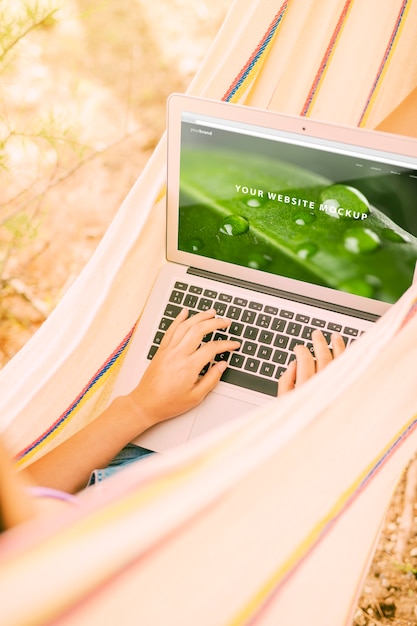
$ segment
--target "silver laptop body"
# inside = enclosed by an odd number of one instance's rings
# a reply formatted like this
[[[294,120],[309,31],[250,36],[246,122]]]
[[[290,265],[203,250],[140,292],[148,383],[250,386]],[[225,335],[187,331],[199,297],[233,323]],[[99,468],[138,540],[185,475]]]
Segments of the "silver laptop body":
[[[195,438],[227,420],[236,418],[276,396],[279,378],[292,358],[294,345],[301,342],[311,347],[310,334],[315,327],[327,334],[340,331],[347,343],[355,340],[398,299],[413,281],[417,252],[417,140],[353,128],[175,93],[168,101],[167,210],[166,262],[153,288],[125,360],[113,395],[126,393],[135,386],[154,355],[166,329],[184,305],[195,313],[214,306],[219,314],[232,320],[227,336],[243,342],[239,354],[226,356],[230,364],[217,387],[198,408],[154,427],[134,441],[139,445],[161,452]]]

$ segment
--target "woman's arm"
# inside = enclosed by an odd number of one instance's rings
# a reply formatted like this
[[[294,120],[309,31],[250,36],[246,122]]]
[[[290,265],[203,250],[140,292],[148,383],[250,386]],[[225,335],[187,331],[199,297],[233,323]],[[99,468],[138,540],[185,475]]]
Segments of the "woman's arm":
[[[169,328],[157,352],[136,388],[128,395],[116,398],[100,416],[66,441],[27,468],[35,483],[74,493],[85,486],[92,471],[97,468],[105,467],[124,446],[140,434],[155,424],[180,414],[197,405],[216,386],[227,364],[220,361],[202,377],[198,376],[204,366],[219,353],[236,349],[241,343],[234,341],[211,341],[200,346],[203,336],[230,325],[230,320],[216,318],[214,309],[188,318],[188,312],[184,309]]]
[[[1,440],[0,441],[0,532],[33,518],[36,514],[35,505],[26,489],[27,483],[23,473],[17,473],[11,460]]]

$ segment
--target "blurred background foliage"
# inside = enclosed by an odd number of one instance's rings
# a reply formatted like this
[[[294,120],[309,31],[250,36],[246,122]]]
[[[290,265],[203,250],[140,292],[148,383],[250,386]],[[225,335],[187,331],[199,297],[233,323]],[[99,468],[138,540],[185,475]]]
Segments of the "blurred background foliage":
[[[165,128],[165,102],[170,93],[186,89],[220,26],[232,0],[159,0],[156,4],[143,0],[0,0],[0,366],[4,365],[42,323],[74,280],[91,255],[124,198],[143,168]]]

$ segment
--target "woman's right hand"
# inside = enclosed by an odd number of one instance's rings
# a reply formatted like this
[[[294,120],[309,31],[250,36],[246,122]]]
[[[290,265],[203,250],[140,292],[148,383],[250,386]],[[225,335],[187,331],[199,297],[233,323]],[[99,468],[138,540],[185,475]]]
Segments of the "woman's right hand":
[[[299,386],[309,379],[316,373],[324,369],[327,365],[345,351],[345,344],[342,336],[337,333],[331,334],[331,350],[322,332],[318,328],[312,332],[312,339],[314,354],[304,345],[299,345],[295,347],[294,352],[296,357],[289,365],[287,369],[282,375],[279,380],[278,387],[278,396],[288,392]]]

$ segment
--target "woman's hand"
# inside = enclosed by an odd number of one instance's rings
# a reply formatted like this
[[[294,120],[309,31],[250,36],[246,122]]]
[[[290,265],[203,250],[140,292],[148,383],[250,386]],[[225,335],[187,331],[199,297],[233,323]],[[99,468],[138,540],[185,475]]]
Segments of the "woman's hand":
[[[130,396],[149,426],[178,415],[196,406],[215,387],[227,366],[226,361],[217,361],[203,377],[199,375],[206,364],[212,361],[217,354],[234,350],[240,347],[240,342],[227,340],[202,342],[204,336],[229,327],[230,320],[215,317],[216,313],[214,309],[188,317],[188,311],[184,308],[167,331],[156,354],[153,358],[138,385]]]
[[[342,336],[337,333],[332,334],[331,339],[331,344],[332,348],[329,347],[323,334],[320,330],[315,330],[312,334],[312,339],[314,351],[314,356],[308,348],[303,345],[296,346],[294,350],[296,357],[289,365],[287,369],[279,379],[278,390],[278,396],[282,395],[287,392],[302,384],[318,372],[325,368],[331,361],[345,351],[345,345]]]
[[[174,321],[166,333],[157,352],[136,388],[129,395],[116,397],[99,416],[64,442],[33,463],[29,469],[35,483],[73,492],[85,487],[92,469],[105,467],[124,446],[150,427],[157,423],[180,414],[197,405],[218,382],[227,365],[224,361],[216,362],[203,377],[199,375],[203,367],[214,359],[217,354],[238,348],[241,343],[234,341],[209,341],[201,344],[203,337],[208,334],[225,328],[230,324],[230,320],[215,318],[216,312],[212,310],[188,318],[188,310],[183,310]]]

